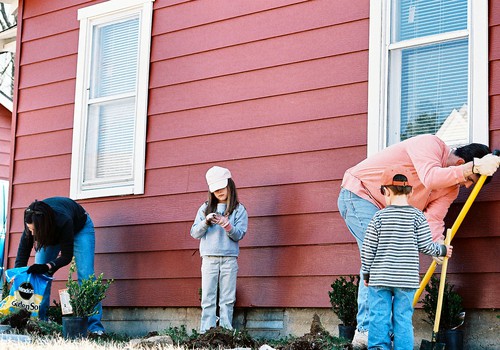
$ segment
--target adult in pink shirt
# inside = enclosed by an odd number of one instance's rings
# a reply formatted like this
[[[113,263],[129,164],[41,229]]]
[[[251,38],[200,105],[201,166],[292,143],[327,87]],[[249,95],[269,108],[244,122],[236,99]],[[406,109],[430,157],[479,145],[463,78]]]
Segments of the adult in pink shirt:
[[[344,219],[351,233],[356,239],[360,251],[362,246],[366,229],[375,212],[385,207],[385,202],[380,190],[381,176],[386,167],[395,165],[404,167],[409,169],[411,176],[410,181],[413,185],[413,192],[409,200],[409,204],[423,211],[429,223],[434,241],[442,239],[444,231],[444,219],[450,206],[458,195],[460,186],[470,187],[478,180],[480,175],[494,175],[500,164],[500,157],[491,154],[491,150],[485,145],[474,143],[458,148],[451,148],[435,135],[419,135],[386,148],[380,152],[369,157],[346,171],[344,175],[338,201],[339,212]],[[365,347],[367,343],[368,321],[369,311],[367,301],[367,288],[361,283],[359,287],[358,302],[357,328],[353,342],[353,346],[357,348]]]

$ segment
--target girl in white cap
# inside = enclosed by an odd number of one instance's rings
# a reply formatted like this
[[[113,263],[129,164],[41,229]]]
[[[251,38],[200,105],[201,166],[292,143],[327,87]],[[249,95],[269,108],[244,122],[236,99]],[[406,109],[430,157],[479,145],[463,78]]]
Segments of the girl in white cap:
[[[207,171],[206,178],[209,189],[208,201],[202,204],[198,211],[190,233],[193,238],[200,239],[200,254],[202,258],[202,288],[201,303],[202,311],[201,318],[200,333],[204,333],[211,328],[217,326],[216,306],[217,302],[217,294],[219,294],[219,326],[229,329],[233,329],[232,324],[233,310],[236,298],[236,281],[238,268],[237,259],[239,252],[239,242],[244,236],[247,230],[248,222],[248,217],[246,209],[238,200],[237,191],[229,170],[215,165]]]

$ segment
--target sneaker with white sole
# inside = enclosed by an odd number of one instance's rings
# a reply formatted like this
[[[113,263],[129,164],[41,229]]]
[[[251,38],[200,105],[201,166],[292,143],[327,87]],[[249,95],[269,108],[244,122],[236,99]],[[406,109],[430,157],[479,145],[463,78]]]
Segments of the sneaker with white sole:
[[[361,330],[356,329],[355,332],[352,342],[353,349],[357,349],[359,350],[363,349],[367,349],[368,345],[368,331],[366,330],[359,331]]]

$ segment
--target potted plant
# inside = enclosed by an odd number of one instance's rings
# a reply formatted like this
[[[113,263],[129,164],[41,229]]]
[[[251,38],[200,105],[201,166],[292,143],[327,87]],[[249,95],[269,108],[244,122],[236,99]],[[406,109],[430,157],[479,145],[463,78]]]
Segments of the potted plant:
[[[87,323],[88,317],[97,313],[96,307],[105,297],[107,291],[113,280],[103,281],[103,272],[96,278],[94,274],[78,283],[78,280],[73,280],[72,276],[76,269],[74,258],[70,266],[68,280],[66,284],[69,301],[73,315],[63,317],[63,337],[71,339],[86,336],[87,330]]]
[[[463,350],[463,331],[458,329],[463,323],[465,316],[462,305],[462,297],[454,290],[454,286],[446,282],[444,288],[443,299],[438,336],[438,342],[445,343],[447,350]],[[426,293],[423,299],[421,300],[424,311],[428,318],[428,323],[434,324],[436,312],[439,287],[439,278],[432,276],[429,283],[425,288]]]
[[[356,327],[357,322],[356,319],[358,309],[357,304],[357,299],[359,283],[360,279],[359,275],[350,275],[348,280],[343,276],[340,277],[331,284],[332,290],[328,292],[332,309],[342,323],[339,326],[339,336],[352,341]]]

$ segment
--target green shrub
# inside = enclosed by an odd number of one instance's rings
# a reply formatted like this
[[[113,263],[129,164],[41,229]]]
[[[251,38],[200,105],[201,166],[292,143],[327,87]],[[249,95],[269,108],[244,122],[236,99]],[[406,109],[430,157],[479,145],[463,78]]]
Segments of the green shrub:
[[[328,292],[333,311],[345,326],[356,326],[356,316],[358,311],[357,302],[357,298],[360,278],[359,275],[354,276],[350,275],[348,280],[343,276],[334,281],[331,286],[332,290]]]
[[[72,308],[74,316],[81,317],[86,317],[91,316],[97,313],[95,309],[99,302],[105,298],[106,292],[114,280],[108,280],[104,282],[102,273],[96,278],[94,274],[85,279],[79,285],[78,280],[73,280],[72,276],[76,269],[76,265],[73,258],[73,260],[70,266],[68,280],[66,284],[70,298],[70,304]]]

